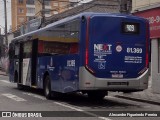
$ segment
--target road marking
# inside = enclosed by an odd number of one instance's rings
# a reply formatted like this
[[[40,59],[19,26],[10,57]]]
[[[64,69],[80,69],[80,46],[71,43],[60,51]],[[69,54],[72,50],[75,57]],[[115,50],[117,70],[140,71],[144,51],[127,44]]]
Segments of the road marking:
[[[82,110],[83,109],[76,108],[62,103],[58,102],[53,102],[56,104],[64,107],[69,108],[73,110],[74,110],[85,113],[85,114],[92,115],[90,116],[96,117],[103,120],[113,120],[106,117],[103,117],[90,112]]]
[[[46,100],[46,98],[42,96],[31,93],[23,92],[23,94],[31,96],[42,100]]]
[[[6,80],[0,80],[1,82],[10,83],[12,83]]]
[[[24,101],[28,101],[24,99],[12,94],[1,94],[4,96],[11,99],[19,102]]]
[[[54,102],[54,103],[64,107],[69,108],[73,110],[80,111],[84,111],[84,110],[73,107],[68,105],[57,102]]]

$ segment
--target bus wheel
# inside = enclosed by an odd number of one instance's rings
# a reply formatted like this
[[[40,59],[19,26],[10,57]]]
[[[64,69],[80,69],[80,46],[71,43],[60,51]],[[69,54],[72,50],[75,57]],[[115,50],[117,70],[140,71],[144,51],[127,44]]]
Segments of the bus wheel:
[[[45,78],[44,85],[44,92],[45,96],[47,99],[51,99],[51,83],[49,75],[48,74]]]
[[[23,90],[23,85],[22,85],[18,83],[17,82],[17,87],[19,90]]]
[[[17,87],[20,91],[21,89],[22,91],[23,87],[22,85],[18,83],[18,74],[19,73],[15,72],[14,79],[15,82],[17,82]]]
[[[87,92],[88,96],[92,101],[92,99],[95,100],[100,100],[104,99],[104,98],[107,94],[109,92],[105,91],[89,91],[91,92]]]

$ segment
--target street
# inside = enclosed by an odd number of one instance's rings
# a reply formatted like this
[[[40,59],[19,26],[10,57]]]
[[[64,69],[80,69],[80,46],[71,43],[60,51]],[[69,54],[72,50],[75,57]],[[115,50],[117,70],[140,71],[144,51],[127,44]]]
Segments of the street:
[[[158,111],[160,110],[160,106],[156,105],[128,100],[123,99],[112,96],[111,92],[108,97],[107,95],[103,101],[94,101],[90,100],[87,96],[78,94],[60,95],[62,96],[54,100],[46,100],[46,99],[43,95],[43,91],[41,90],[30,89],[26,88],[25,90],[19,90],[16,88],[16,84],[12,83],[9,82],[7,76],[2,76],[1,74],[0,79],[0,111],[55,111],[59,111],[57,116],[50,118],[48,117],[44,119],[50,120],[49,119],[63,120],[61,119],[70,120],[75,119],[79,120],[83,119],[90,120],[121,120],[119,119],[125,120],[129,120],[127,119],[133,120],[137,119],[144,120],[148,120],[152,119],[157,120],[160,118],[152,117],[136,117],[132,118],[126,117],[103,117],[101,116],[101,112],[96,112],[99,111],[106,111],[106,113],[110,111],[123,111],[121,112],[128,111]],[[63,111],[76,111],[82,114],[77,116],[73,114],[73,116],[68,116],[68,113]],[[36,120],[41,118],[32,118]],[[72,115],[72,112],[69,113]],[[63,112],[63,116],[61,113]]]

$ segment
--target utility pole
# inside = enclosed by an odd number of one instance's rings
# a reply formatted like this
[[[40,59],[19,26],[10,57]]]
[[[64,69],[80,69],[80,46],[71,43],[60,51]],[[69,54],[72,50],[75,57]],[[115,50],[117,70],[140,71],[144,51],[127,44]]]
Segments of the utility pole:
[[[43,28],[45,25],[45,0],[38,0],[41,5],[42,5],[41,16],[42,16],[41,25]]]
[[[42,27],[46,26],[45,25],[45,0],[42,0]]]
[[[4,0],[4,8],[5,20],[5,36],[6,42],[5,43],[7,46],[8,48],[8,43],[7,30],[7,15],[6,4],[6,0]]]
[[[130,12],[130,9],[131,5],[130,7],[131,1],[132,0],[120,0],[120,11],[121,13],[125,13],[126,14]]]

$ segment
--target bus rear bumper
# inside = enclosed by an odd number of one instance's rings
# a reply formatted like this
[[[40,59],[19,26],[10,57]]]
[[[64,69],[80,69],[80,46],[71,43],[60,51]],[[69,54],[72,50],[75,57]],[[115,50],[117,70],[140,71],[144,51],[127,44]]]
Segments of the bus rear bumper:
[[[99,90],[116,91],[141,91],[148,88],[149,72],[148,68],[142,75],[137,78],[133,78],[127,79],[126,78],[122,79],[113,79],[97,78],[90,73],[84,68],[86,67],[82,67],[80,68],[79,83],[79,89],[82,90]]]

